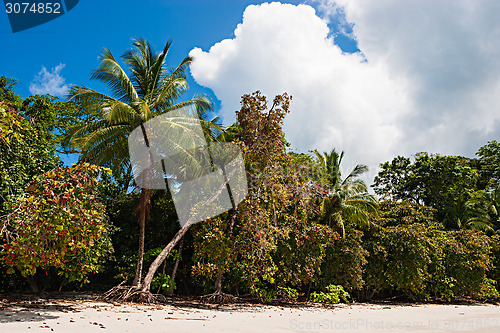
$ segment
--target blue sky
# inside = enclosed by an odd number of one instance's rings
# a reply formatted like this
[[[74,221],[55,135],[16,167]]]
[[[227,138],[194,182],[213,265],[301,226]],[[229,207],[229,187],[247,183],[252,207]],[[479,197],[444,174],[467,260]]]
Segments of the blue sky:
[[[0,74],[18,79],[17,93],[25,97],[30,95],[30,83],[41,70],[43,65],[50,73],[61,63],[65,66],[57,73],[64,78],[66,84],[86,85],[97,89],[106,90],[98,82],[90,81],[90,73],[98,64],[97,57],[105,47],[111,50],[115,56],[119,56],[130,47],[131,37],[142,36],[150,41],[160,51],[168,38],[174,41],[168,61],[174,67],[195,47],[206,49],[224,38],[232,38],[235,27],[242,21],[242,15],[247,5],[264,2],[243,0],[178,0],[112,1],[82,0],[73,10],[54,20],[39,26],[17,33],[11,32],[7,16],[3,11],[1,15],[0,35],[5,52],[0,52]],[[190,85],[192,89],[188,94],[199,93],[208,94],[216,100],[210,89],[197,85],[190,76]],[[339,41],[346,50],[355,50],[355,42],[340,36]],[[287,1],[286,3],[299,4],[301,1]]]
[[[18,86],[18,92],[25,96],[29,95],[29,84],[44,65],[49,71],[61,63],[66,67],[59,73],[70,83],[99,87],[98,83],[89,81],[90,73],[98,64],[97,57],[104,47],[108,48],[117,56],[121,55],[130,45],[131,36],[142,36],[148,39],[160,50],[168,38],[174,41],[169,60],[173,66],[184,58],[194,46],[206,48],[221,39],[231,37],[235,26],[239,23],[244,9],[251,1],[170,1],[166,0],[126,1],[91,1],[80,1],[75,8],[58,19],[22,32],[11,33],[6,13],[1,13],[1,21],[0,32],[4,49],[11,50],[0,54],[1,71],[4,75],[17,78],[20,82]]]
[[[190,53],[195,59],[191,69],[189,97],[196,93],[207,93],[216,103],[216,110],[227,124],[231,123],[241,95],[259,89],[270,98],[279,93],[288,92],[293,96],[290,115],[285,119],[285,133],[293,148],[302,152],[315,148],[325,151],[335,147],[346,152],[346,164],[364,163],[371,167],[370,179],[376,172],[378,164],[399,155],[409,155],[424,151],[443,154],[473,156],[479,147],[491,140],[500,140],[500,2],[493,0],[377,0],[312,0],[265,3],[260,1],[206,0],[82,1],[75,8],[61,17],[42,25],[22,32],[12,33],[5,13],[0,13],[0,74],[19,79],[17,92],[26,98],[31,92],[51,91],[58,94],[70,84],[85,85],[105,92],[105,87],[90,79],[90,73],[98,64],[98,56],[105,46],[117,57],[129,48],[132,36],[144,36],[160,50],[168,38],[174,41],[167,62],[174,66]]]

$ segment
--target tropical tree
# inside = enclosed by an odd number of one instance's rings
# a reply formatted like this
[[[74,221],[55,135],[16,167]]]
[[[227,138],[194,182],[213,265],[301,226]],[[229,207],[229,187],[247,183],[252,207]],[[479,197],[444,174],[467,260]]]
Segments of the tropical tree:
[[[69,168],[56,168],[41,175],[35,176],[23,195],[18,198],[14,205],[14,210],[0,224],[0,236],[4,236],[5,242],[0,244],[0,258],[9,268],[8,273],[13,273],[15,267],[27,279],[33,291],[39,292],[34,277],[38,268],[46,271],[50,268],[56,268],[59,274],[68,282],[75,281],[88,282],[87,276],[101,269],[103,261],[112,251],[105,207],[99,192],[99,182],[97,178],[105,178],[107,174],[111,174],[110,170],[85,163],[81,163]]]
[[[238,208],[238,216],[235,223],[235,249],[239,259],[234,268],[234,273],[249,292],[258,297],[263,301],[271,301],[277,298],[294,299],[297,295],[297,288],[309,287],[317,278],[320,273],[320,266],[325,254],[325,248],[337,240],[339,235],[326,226],[317,224],[315,199],[321,190],[308,176],[303,167],[308,166],[302,156],[289,154],[283,131],[284,118],[290,111],[291,96],[284,94],[276,96],[268,109],[267,98],[258,91],[242,97],[242,107],[237,113],[238,122],[241,129],[238,136],[245,160],[248,184],[248,195]]]
[[[32,125],[26,118],[11,106],[0,101],[0,216],[8,214],[11,210],[12,201],[16,197],[22,194],[32,177],[45,172],[61,164],[56,152],[56,144],[50,133],[42,129]]]
[[[466,226],[471,229],[478,230],[482,230],[487,232],[500,234],[500,186],[489,192],[485,191],[478,191],[473,194],[471,199],[467,201],[466,206],[469,212],[469,218],[467,221]]]
[[[227,272],[245,286],[248,291],[264,300],[271,300],[277,296],[275,287],[288,296],[296,294],[293,290],[285,289],[286,285],[306,284],[311,282],[324,255],[325,244],[338,236],[325,226],[308,223],[314,221],[311,202],[316,186],[310,182],[294,166],[294,158],[287,154],[282,128],[284,116],[288,113],[291,97],[286,94],[276,96],[269,110],[266,97],[258,91],[242,97],[242,107],[237,113],[238,125],[233,126],[236,142],[240,146],[245,164],[248,192],[244,201],[239,204],[237,209],[200,226],[197,241],[203,238],[195,251],[195,266],[193,270],[197,274],[216,278],[216,292],[210,296],[224,296],[221,292],[222,275]],[[140,299],[145,300],[150,299],[149,288],[155,272],[190,227],[188,220],[161,252],[151,265],[142,285]],[[302,261],[291,269],[289,258],[300,253]],[[212,202],[225,187],[224,183],[206,203]],[[305,245],[315,250],[314,256],[306,250]],[[231,171],[227,176],[228,180],[233,176]],[[213,257],[213,250],[220,251]],[[278,243],[284,245],[278,250]]]
[[[10,106],[17,110],[20,106],[22,102],[19,95],[15,94],[15,87],[19,80],[12,78],[8,78],[3,75],[0,77],[0,101],[10,104]]]
[[[357,164],[345,179],[342,179],[340,167],[344,155],[344,151],[339,154],[334,148],[330,153],[325,152],[322,154],[317,151],[314,151],[321,168],[328,192],[323,198],[321,204],[321,211],[329,226],[335,224],[341,228],[343,238],[345,238],[345,222],[357,225],[367,225],[370,223],[369,214],[377,212],[378,204],[374,195],[368,193],[367,187],[364,181],[359,178],[362,174],[368,171],[367,165]]]
[[[476,154],[478,156],[479,176],[478,184],[480,189],[493,189],[500,184],[500,142],[494,140],[489,142],[485,145],[480,148]]]
[[[420,202],[417,193],[414,193],[413,189],[408,186],[412,163],[409,157],[397,156],[391,162],[387,161],[380,164],[380,169],[378,174],[374,179],[374,183],[372,186],[376,194],[383,200],[411,200],[416,203]]]
[[[467,214],[466,203],[474,192],[478,190],[478,179],[477,160],[459,156],[444,156],[422,152],[414,155],[414,161],[400,156],[396,158],[391,162],[386,162],[380,165],[381,169],[374,181],[373,186],[375,193],[391,199],[402,200],[410,200],[418,204],[428,206],[436,209],[436,219],[449,229],[459,229],[463,227],[468,218]]]
[[[212,102],[205,96],[195,96],[191,99],[176,103],[181,96],[188,88],[185,71],[193,60],[191,57],[184,58],[178,66],[172,69],[166,67],[166,58],[172,43],[167,41],[161,53],[155,53],[150,43],[142,38],[135,38],[132,44],[134,48],[125,52],[121,57],[130,73],[128,74],[108,49],[104,49],[100,64],[92,74],[91,78],[105,83],[111,91],[112,96],[81,86],[72,86],[68,97],[79,104],[81,108],[86,110],[85,123],[73,128],[65,143],[69,146],[79,149],[82,160],[111,168],[116,176],[128,175],[131,180],[131,166],[128,149],[127,137],[137,126],[142,128],[146,145],[150,146],[144,127],[144,123],[156,116],[186,107],[192,107],[199,115],[202,125],[206,130],[216,127],[213,122],[217,119],[206,120],[207,114],[212,108]],[[138,287],[141,283],[144,248],[145,225],[149,214],[151,202],[151,190],[142,188],[137,210],[140,229],[137,265],[133,286]]]

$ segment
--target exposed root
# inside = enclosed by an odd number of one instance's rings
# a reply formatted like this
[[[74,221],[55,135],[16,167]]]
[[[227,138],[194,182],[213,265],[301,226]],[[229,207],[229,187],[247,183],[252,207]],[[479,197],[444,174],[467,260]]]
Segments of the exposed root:
[[[138,287],[134,286],[122,286],[123,282],[119,285],[114,287],[102,295],[100,299],[107,302],[133,302],[150,304],[153,303],[166,302],[166,298],[160,294],[153,294],[149,292],[145,292],[141,291]]]
[[[230,294],[226,294],[220,291],[219,291],[200,297],[201,302],[216,304],[226,304],[235,302],[239,299],[237,297]]]

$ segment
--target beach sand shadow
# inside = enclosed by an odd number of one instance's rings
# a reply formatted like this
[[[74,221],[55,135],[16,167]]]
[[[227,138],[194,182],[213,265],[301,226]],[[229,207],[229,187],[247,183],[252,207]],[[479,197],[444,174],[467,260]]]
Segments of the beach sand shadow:
[[[37,302],[24,302],[8,303],[0,302],[0,323],[25,322],[37,322],[60,318],[57,314],[59,312],[76,312],[75,308],[71,305],[51,304],[44,304]]]

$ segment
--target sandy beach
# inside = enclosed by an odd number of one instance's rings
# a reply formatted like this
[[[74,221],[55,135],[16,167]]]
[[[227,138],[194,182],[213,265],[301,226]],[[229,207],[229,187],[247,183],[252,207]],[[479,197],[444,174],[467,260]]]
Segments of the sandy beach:
[[[0,304],[0,332],[12,333],[23,332],[114,332],[118,333],[129,332],[157,333],[162,332],[382,332],[455,332],[498,332],[500,328],[500,306],[490,305],[440,305],[432,304],[410,305],[346,304],[342,304],[327,308],[313,306],[309,307],[262,306],[250,305],[227,305],[218,307],[198,305],[192,306],[122,304],[114,304],[85,300],[47,300],[42,302],[34,300],[10,301],[4,299]]]

